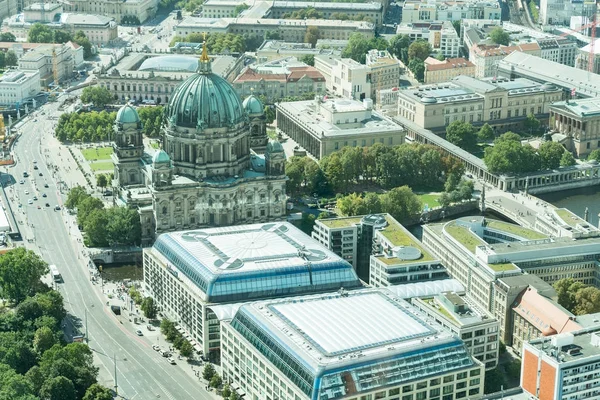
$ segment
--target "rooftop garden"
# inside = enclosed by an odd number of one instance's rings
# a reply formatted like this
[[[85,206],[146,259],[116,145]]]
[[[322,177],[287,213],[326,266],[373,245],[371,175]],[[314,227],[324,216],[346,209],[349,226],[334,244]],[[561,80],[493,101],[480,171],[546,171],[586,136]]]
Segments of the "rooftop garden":
[[[455,317],[442,306],[437,304],[434,298],[424,298],[423,301],[431,307],[437,311],[446,318],[453,323],[458,323],[458,322]],[[437,305],[438,307],[435,306]]]
[[[562,209],[558,209],[554,210],[558,217],[562,219],[565,223],[572,227],[574,227],[579,224],[585,224],[586,222],[581,218],[576,215],[567,209],[561,208]]]
[[[531,240],[544,239],[548,236],[536,231],[522,227],[518,225],[504,222],[502,221],[486,219],[486,226],[490,228],[495,229],[519,236]]]
[[[436,260],[436,259],[420,245],[411,235],[407,233],[399,223],[388,217],[386,217],[388,224],[385,228],[379,231],[385,239],[389,241],[391,245],[395,247],[400,246],[409,246],[417,248],[421,252],[422,256],[417,260],[404,260],[394,257],[379,256],[377,258],[387,265],[393,265],[406,263],[425,262]]]
[[[466,248],[474,254],[476,247],[482,245],[487,245],[484,241],[466,227],[457,224],[453,222],[446,225],[445,231]]]
[[[510,263],[507,263],[489,264],[489,266],[493,271],[498,272],[502,272],[516,270],[517,268],[514,264],[509,262]]]
[[[361,220],[360,216],[355,218],[342,218],[322,219],[318,220],[331,229],[349,227],[353,226],[355,224],[360,223]]]

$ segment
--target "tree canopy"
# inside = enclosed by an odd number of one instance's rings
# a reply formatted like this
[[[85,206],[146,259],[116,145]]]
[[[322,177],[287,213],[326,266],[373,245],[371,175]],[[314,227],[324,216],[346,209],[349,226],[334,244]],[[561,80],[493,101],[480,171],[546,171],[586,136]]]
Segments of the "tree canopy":
[[[27,295],[31,294],[31,290],[37,287],[42,275],[48,273],[47,263],[45,262],[35,253],[22,247],[19,247],[0,255],[0,290],[3,298],[8,299],[17,304],[23,301]]]
[[[582,315],[600,312],[600,289],[583,284],[582,282],[576,281],[572,278],[564,278],[553,283],[556,290],[559,304],[576,315]]]
[[[151,107],[142,107],[137,109],[143,128],[143,132],[146,136],[151,137],[156,137],[160,136],[161,132],[161,128],[164,122],[164,108],[161,106],[155,106]]]
[[[494,141],[494,146],[485,149],[484,161],[491,173],[524,173],[538,171],[541,166],[541,158],[537,152],[528,144],[522,146],[519,136],[511,132],[507,132]]]
[[[368,51],[372,49],[385,50],[388,48],[388,42],[383,38],[375,38],[367,39],[360,33],[356,32],[351,35],[346,46],[342,52],[342,57],[352,58],[354,60],[360,63],[364,64],[366,60],[366,55]]]
[[[554,142],[545,142],[539,147],[538,152],[540,156],[542,169],[557,169],[560,165],[561,159],[566,150],[560,143]]]
[[[16,42],[16,36],[13,34],[9,32],[4,32],[0,33],[0,41],[3,42]]]
[[[55,128],[55,134],[58,140],[65,142],[81,141],[85,142],[107,140],[113,133],[113,127],[116,116],[115,112],[100,111],[102,112],[91,111],[93,112],[71,113],[62,113]]]
[[[496,27],[491,31],[489,35],[491,40],[495,43],[501,45],[509,45],[510,40],[510,36],[508,32],[504,31],[500,26]]]
[[[18,62],[18,58],[14,50],[11,49],[6,52],[4,59],[4,65],[7,67],[13,66],[17,66]]]
[[[424,61],[431,54],[432,50],[431,46],[427,40],[418,39],[411,43],[408,48],[408,54],[409,60],[418,59],[416,60]]]
[[[467,151],[472,151],[476,147],[477,141],[477,136],[475,128],[469,123],[456,120],[446,127],[446,140]]]
[[[485,123],[479,130],[477,134],[477,138],[482,141],[486,141],[494,139],[495,135],[493,130],[489,124]]]
[[[31,43],[56,43],[63,44],[67,42],[72,41],[83,47],[84,51],[84,57],[87,58],[92,55],[92,47],[91,43],[83,31],[78,31],[73,35],[68,31],[60,29],[52,29],[44,24],[38,23],[34,23],[29,30],[28,33],[27,41]],[[6,37],[10,39],[12,37],[8,36]],[[7,40],[11,42],[15,40]],[[13,39],[15,35],[7,34],[12,35]]]
[[[410,37],[406,34],[398,34],[390,39],[389,44],[389,49],[390,53],[394,55],[401,60],[406,64],[408,63],[408,49],[410,45]]]
[[[600,149],[595,149],[597,150],[593,150],[588,156],[587,159],[590,160],[595,160],[600,162]]]
[[[562,155],[560,161],[560,166],[563,167],[571,166],[576,165],[576,161],[572,153],[568,151],[565,151]]]
[[[112,103],[114,100],[113,96],[110,91],[106,88],[102,86],[95,85],[84,88],[80,97],[81,101],[84,103],[92,103],[96,107],[103,107],[107,105]]]

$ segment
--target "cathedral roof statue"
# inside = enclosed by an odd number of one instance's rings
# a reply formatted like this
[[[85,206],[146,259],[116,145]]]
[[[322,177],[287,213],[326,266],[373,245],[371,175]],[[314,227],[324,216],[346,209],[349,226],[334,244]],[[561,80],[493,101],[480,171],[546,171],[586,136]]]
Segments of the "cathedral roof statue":
[[[162,149],[156,152],[155,152],[152,158],[153,165],[154,164],[165,163],[170,163],[170,160],[171,162],[169,155]]]
[[[264,112],[264,106],[260,100],[253,95],[250,95],[244,100],[243,104],[244,108],[248,114],[263,114]]]
[[[121,107],[117,113],[116,120],[119,123],[135,123],[140,122],[140,119],[138,113],[135,108],[128,104]]]
[[[274,139],[271,139],[267,145],[266,152],[267,153],[284,153],[284,151],[283,147],[279,141]]]
[[[180,84],[171,97],[166,109],[167,120],[176,126],[203,129],[228,127],[243,122],[246,117],[240,98],[231,85],[223,78],[213,73],[211,69],[211,62],[205,42],[196,73]]]

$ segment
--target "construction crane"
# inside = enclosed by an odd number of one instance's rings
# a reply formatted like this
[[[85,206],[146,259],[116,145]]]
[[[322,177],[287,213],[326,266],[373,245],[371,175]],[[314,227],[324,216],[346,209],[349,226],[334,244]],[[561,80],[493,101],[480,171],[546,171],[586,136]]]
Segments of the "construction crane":
[[[594,2],[593,9],[592,21],[577,28],[561,34],[560,33],[559,37],[565,37],[570,35],[574,33],[578,33],[589,28],[590,28],[590,43],[588,59],[588,64],[587,68],[588,72],[594,72],[595,47],[596,37],[596,29],[598,24],[597,15],[597,2]]]

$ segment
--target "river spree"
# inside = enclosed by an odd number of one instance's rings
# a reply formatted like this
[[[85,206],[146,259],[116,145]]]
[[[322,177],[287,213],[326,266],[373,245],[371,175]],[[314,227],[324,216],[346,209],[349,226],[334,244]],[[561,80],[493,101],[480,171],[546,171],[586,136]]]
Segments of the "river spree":
[[[595,226],[598,226],[598,213],[600,213],[600,189],[600,186],[590,187],[578,189],[538,195],[536,196],[558,207],[566,208],[583,218],[586,207],[589,209],[589,222]]]

